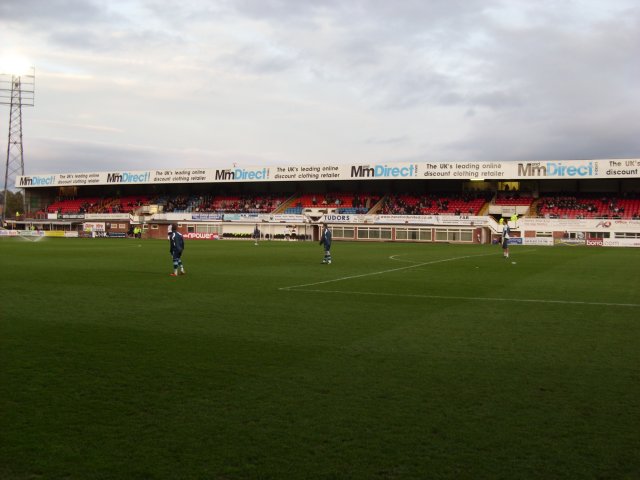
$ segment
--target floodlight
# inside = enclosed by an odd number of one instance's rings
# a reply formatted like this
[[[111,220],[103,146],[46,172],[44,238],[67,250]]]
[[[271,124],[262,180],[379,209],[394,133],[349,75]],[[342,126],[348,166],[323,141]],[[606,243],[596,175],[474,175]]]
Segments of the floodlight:
[[[0,74],[3,74],[15,76],[22,76],[27,74],[30,72],[31,66],[29,62],[25,57],[18,55],[10,55],[6,56],[0,57]]]
[[[3,206],[1,216],[2,222],[6,217],[6,206],[9,189],[15,188],[16,177],[24,175],[24,160],[22,126],[22,106],[34,106],[35,88],[35,68],[23,57],[14,55],[0,58],[0,104],[10,106],[8,141],[4,180],[4,189]],[[27,204],[26,193],[23,197],[25,210]]]

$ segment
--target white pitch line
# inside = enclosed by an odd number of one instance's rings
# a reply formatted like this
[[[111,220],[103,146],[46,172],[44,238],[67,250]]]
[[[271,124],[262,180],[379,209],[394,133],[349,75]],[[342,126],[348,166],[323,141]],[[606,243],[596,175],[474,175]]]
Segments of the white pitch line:
[[[594,302],[561,300],[529,299],[489,297],[467,297],[455,296],[433,295],[411,294],[403,294],[353,291],[332,290],[310,289],[303,289],[299,288],[294,291],[300,292],[331,293],[357,295],[400,297],[433,299],[456,300],[506,302],[536,303],[557,304],[566,304],[590,306],[609,306],[639,308],[640,304],[615,303],[605,302]],[[288,288],[284,288],[280,290],[288,290]]]
[[[395,255],[389,256],[390,261],[391,260],[408,263],[413,263],[411,264],[419,263],[417,262],[412,260],[408,260],[397,258],[399,255],[405,255],[403,254],[399,254]]]
[[[507,302],[580,305],[589,306],[608,306],[638,308],[640,304],[626,303],[600,302],[594,302],[563,300],[533,299],[506,298],[494,297],[471,297],[413,294],[403,294],[372,292],[346,291],[340,290],[326,290],[303,288],[324,284],[333,283],[345,280],[389,273],[427,265],[471,258],[495,255],[495,253],[488,254],[471,255],[431,261],[413,264],[408,266],[356,275],[306,284],[297,285],[285,287],[280,287],[278,290],[319,293],[332,293],[358,295],[379,296],[432,299],[480,301]],[[392,260],[410,262],[410,260],[403,260],[395,258],[399,255],[394,255],[389,257]],[[520,253],[529,253],[536,250],[534,249]]]
[[[306,284],[297,285],[284,287],[280,287],[279,290],[289,290],[318,285],[337,282],[352,279],[384,274],[428,265],[452,261],[470,258],[489,256],[496,255],[494,251],[493,253],[476,255],[470,255],[437,260],[414,264],[408,266],[395,268],[386,270],[355,275],[317,282]]]
[[[409,260],[398,258],[396,258],[402,255],[409,255],[407,254],[396,254],[388,257],[390,260],[407,263],[411,263],[413,264],[420,263],[413,260]],[[522,254],[531,253],[536,251],[538,249],[529,249],[531,250],[520,251],[517,253]],[[486,254],[488,255],[482,254],[484,255],[473,255],[473,257],[478,256],[483,256],[492,255],[490,254]],[[464,258],[469,258],[467,257],[458,257],[453,259]]]

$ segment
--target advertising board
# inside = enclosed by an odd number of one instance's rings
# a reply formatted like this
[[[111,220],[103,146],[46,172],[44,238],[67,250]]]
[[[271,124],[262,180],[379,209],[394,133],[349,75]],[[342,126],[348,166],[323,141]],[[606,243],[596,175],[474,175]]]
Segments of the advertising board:
[[[624,159],[519,161],[489,162],[405,162],[342,164],[331,164],[237,167],[210,169],[195,168],[155,169],[138,171],[122,170],[103,172],[62,173],[21,176],[16,177],[15,188],[34,188],[68,186],[111,185],[176,184],[305,181],[403,180],[448,179],[473,180],[579,179],[640,178],[640,159]]]
[[[185,233],[184,236],[185,239],[194,240],[218,240],[220,239],[219,234],[215,233],[200,233],[193,232],[189,233]]]

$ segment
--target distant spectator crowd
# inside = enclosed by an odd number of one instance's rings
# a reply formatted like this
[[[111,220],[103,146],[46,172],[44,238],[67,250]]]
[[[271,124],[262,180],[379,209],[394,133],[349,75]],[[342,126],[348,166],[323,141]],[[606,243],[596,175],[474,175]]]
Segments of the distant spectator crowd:
[[[442,214],[457,215],[477,215],[485,203],[491,199],[492,194],[481,192],[468,191],[460,194],[445,194],[413,195],[399,194],[386,196],[382,205],[381,213],[391,215],[438,215]]]
[[[620,196],[616,196],[597,194],[565,195],[559,194],[545,196],[539,199],[536,208],[536,215],[550,218],[574,218],[578,219],[589,218],[609,218],[620,219],[625,218],[640,219],[640,195],[633,193],[628,193]]]

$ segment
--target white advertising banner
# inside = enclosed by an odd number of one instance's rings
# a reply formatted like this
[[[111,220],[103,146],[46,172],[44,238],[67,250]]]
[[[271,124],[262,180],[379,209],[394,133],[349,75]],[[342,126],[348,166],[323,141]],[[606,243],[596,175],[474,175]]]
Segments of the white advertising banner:
[[[130,214],[126,213],[85,213],[83,217],[87,220],[103,220],[107,219],[112,220],[130,220],[131,218]]]
[[[449,225],[480,226],[484,226],[488,224],[488,217],[484,216],[478,216],[462,215],[458,216],[450,215],[440,215],[435,217],[438,221],[438,225]]]
[[[517,226],[519,230],[534,231],[584,231],[595,232],[599,231],[622,232],[640,232],[640,220],[606,219],[557,219],[533,218],[523,217],[517,221]]]
[[[263,215],[261,219],[268,222],[287,223],[306,223],[309,221],[307,217],[303,215],[293,214],[275,214],[271,215]]]
[[[101,185],[170,184],[257,182],[375,180],[406,179],[410,180],[439,179],[479,180],[572,179],[640,178],[640,159],[603,159],[599,160],[557,160],[526,162],[434,162],[400,163],[338,164],[241,167],[211,169],[195,168],[157,169],[138,171],[121,170],[108,172],[64,173],[17,176],[15,186],[19,188]]]
[[[157,221],[186,221],[193,220],[191,213],[183,212],[178,213],[167,213],[155,214],[152,216],[152,220]]]
[[[603,238],[602,241],[603,246],[612,247],[640,247],[640,238],[634,239],[611,239]]]
[[[195,221],[219,221],[223,219],[223,214],[221,213],[193,213],[189,215],[191,215],[191,219]]]
[[[522,244],[525,245],[548,246],[554,246],[554,239],[551,237],[523,237],[522,240]]]
[[[373,215],[366,218],[372,218],[372,223],[379,224],[407,224],[430,225],[438,223],[437,216],[427,215],[422,216],[416,215]]]
[[[428,225],[450,225],[473,226],[484,226],[488,224],[488,217],[463,215],[459,216],[451,215],[376,215],[372,216],[367,216],[367,219],[372,219],[372,223],[381,224],[405,224]]]

